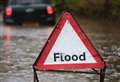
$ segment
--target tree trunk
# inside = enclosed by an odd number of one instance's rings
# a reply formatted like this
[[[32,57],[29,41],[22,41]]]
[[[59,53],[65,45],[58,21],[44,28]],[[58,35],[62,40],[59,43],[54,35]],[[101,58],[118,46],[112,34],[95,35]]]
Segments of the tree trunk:
[[[110,12],[112,4],[112,0],[105,0],[104,7],[104,12],[106,15],[110,14]]]

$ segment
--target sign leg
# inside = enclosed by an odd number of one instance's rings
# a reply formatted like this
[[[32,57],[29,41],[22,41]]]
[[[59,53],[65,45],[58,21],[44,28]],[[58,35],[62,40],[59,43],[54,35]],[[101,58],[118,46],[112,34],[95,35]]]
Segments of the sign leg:
[[[35,69],[33,67],[34,73],[34,82],[39,82],[37,74]]]
[[[106,68],[102,69],[100,71],[100,82],[104,82],[105,74],[105,72]]]

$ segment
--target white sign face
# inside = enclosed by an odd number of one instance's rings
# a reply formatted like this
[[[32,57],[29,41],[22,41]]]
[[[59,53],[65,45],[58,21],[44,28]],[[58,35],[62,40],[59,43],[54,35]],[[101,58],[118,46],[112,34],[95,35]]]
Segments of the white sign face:
[[[48,40],[45,45],[38,57],[34,64],[35,69],[40,70],[50,70],[67,69],[78,69],[99,68],[103,68],[105,67],[105,63],[98,52],[95,49],[87,37],[84,33],[81,28],[70,13],[69,12],[65,12],[61,17],[51,35],[48,39]]]
[[[68,20],[67,19],[64,25],[62,30],[58,36],[57,40],[56,41],[48,55],[44,63],[44,65],[60,64],[82,64],[87,63],[91,64],[92,63],[96,63],[96,61],[92,55],[86,47],[85,45],[80,38],[73,28],[71,24],[70,24]]]

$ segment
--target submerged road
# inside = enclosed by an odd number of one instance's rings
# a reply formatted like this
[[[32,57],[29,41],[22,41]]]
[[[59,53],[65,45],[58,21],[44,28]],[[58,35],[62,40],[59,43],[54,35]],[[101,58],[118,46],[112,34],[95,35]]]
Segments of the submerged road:
[[[33,82],[33,73],[32,66],[40,52],[43,46],[47,40],[54,27],[44,26],[33,25],[29,24],[20,26],[15,26],[3,25],[1,19],[0,24],[0,82]],[[98,24],[100,23],[93,20],[87,19],[86,20],[82,19],[79,22],[81,26],[85,33],[91,41],[97,50],[105,60],[107,63],[107,72],[105,80],[105,82],[120,82],[120,37],[119,32],[120,34],[120,30],[119,26],[117,26],[110,24],[104,24],[106,23]],[[84,74],[64,73],[41,72],[40,72],[39,71],[39,76],[40,82],[99,82],[99,76],[95,75]]]

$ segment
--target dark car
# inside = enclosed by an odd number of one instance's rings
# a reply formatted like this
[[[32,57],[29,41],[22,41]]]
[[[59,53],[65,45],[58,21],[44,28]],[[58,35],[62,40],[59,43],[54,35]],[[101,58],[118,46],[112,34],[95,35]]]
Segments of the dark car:
[[[53,6],[50,2],[50,0],[8,0],[6,5],[4,9],[3,18],[3,22],[6,24],[11,24],[13,23],[17,24],[21,24],[26,21],[36,21],[40,23],[52,25],[56,24],[55,23],[55,11],[54,4]]]

